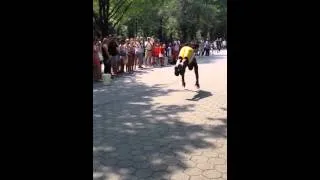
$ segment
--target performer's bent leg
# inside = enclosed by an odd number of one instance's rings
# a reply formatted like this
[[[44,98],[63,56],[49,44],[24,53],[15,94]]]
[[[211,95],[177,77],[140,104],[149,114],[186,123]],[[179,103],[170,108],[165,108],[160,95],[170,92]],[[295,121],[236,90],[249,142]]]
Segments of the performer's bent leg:
[[[174,72],[175,70],[174,74],[177,76],[179,76],[181,72],[183,65],[181,63],[181,59],[178,59],[176,62],[176,64],[174,68]]]
[[[194,65],[194,67],[196,79],[196,84],[194,84],[198,87],[196,88],[200,88],[199,81],[198,67],[198,65],[195,59],[193,63]]]
[[[182,79],[182,86],[185,87],[186,85],[184,77],[184,74],[181,75]]]
[[[179,68],[180,67],[176,66],[174,68],[174,74],[177,76],[179,76],[180,72],[179,73]]]
[[[185,79],[184,79],[186,67],[188,66],[188,61],[184,61],[182,68],[180,72],[182,79],[182,86],[185,87],[186,86]]]

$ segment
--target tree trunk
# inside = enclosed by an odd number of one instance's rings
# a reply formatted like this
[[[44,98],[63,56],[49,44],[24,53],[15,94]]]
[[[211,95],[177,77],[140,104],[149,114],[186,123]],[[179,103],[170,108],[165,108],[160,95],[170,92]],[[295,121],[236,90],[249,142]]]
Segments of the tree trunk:
[[[162,28],[163,20],[161,16],[160,21],[160,25],[158,33],[159,40],[162,41],[163,41],[163,37]]]
[[[128,36],[129,38],[133,38],[134,36],[134,22],[135,21],[131,20],[130,21],[128,24]]]
[[[138,19],[136,17],[135,22],[135,35],[137,38],[138,32]]]
[[[182,41],[185,42],[187,38],[187,33],[186,28],[182,28],[181,31]]]
[[[102,32],[102,36],[104,37],[108,35],[109,29],[109,12],[110,0],[99,0],[99,9],[100,23]]]
[[[215,40],[215,28],[210,28],[209,32],[210,30],[209,34],[210,32],[210,40]]]
[[[109,14],[110,0],[105,0],[105,7],[106,5],[105,9],[106,7],[105,12],[105,17],[106,27],[105,32],[107,36],[109,33]]]
[[[105,17],[105,0],[99,0],[99,9],[100,23],[102,32],[102,36],[104,37],[106,33],[106,29],[105,24],[106,26]]]

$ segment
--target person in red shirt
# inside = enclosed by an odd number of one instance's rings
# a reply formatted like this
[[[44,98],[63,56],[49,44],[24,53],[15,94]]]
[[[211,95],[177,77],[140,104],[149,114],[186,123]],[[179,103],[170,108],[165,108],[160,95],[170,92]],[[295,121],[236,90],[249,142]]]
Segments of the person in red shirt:
[[[165,51],[165,47],[166,47],[164,43],[162,46],[160,44],[159,49],[159,56],[161,67],[165,66],[164,65],[164,61]]]
[[[159,45],[158,41],[155,45],[154,47],[153,45],[153,64],[152,62],[153,66],[157,64],[158,64],[159,54]]]

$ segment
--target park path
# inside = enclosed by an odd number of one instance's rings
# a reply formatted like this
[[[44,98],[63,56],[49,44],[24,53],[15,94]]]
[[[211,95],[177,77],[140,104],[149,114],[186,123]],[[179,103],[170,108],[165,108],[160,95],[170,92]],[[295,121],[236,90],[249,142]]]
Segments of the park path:
[[[181,78],[174,75],[173,66],[169,67],[140,70],[132,75],[125,75],[114,80],[110,86],[104,86],[100,84],[94,84],[93,95],[93,180],[111,180],[115,179],[124,180],[168,179],[181,180],[201,180],[210,179],[227,180],[227,55],[227,51],[222,51],[214,56],[198,58],[201,90],[196,90],[194,72],[187,70],[186,75],[186,89],[181,88]]]

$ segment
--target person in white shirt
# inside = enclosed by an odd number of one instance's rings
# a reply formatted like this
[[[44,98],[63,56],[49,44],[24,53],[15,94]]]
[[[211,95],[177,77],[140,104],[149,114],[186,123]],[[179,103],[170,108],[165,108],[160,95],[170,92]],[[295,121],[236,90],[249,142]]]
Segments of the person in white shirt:
[[[138,68],[142,68],[143,60],[143,49],[139,41],[135,41],[135,54],[137,58],[137,63],[135,64],[138,64]]]
[[[179,44],[177,42],[174,47],[174,50],[178,52],[179,52]]]
[[[217,49],[217,42],[215,40],[213,43],[214,49]]]
[[[204,54],[204,43],[202,40],[199,46],[199,52],[202,57]]]
[[[205,52],[205,56],[209,56],[210,55],[209,51],[210,53],[210,45],[208,41],[206,41],[205,44],[204,48]]]
[[[223,46],[223,48],[227,49],[226,48],[226,40],[223,40],[223,44],[222,42]]]
[[[151,66],[152,54],[152,43],[150,38],[148,36],[147,41],[145,47],[146,47],[145,52],[145,63],[144,61],[145,66]]]
[[[169,43],[168,49],[167,47],[168,52],[167,55],[169,59],[170,57],[171,59],[172,55],[171,43]]]

